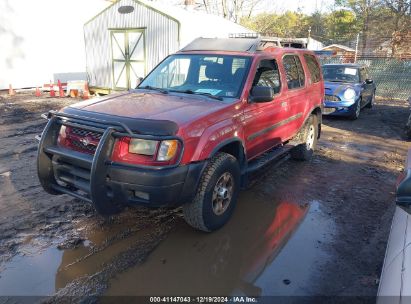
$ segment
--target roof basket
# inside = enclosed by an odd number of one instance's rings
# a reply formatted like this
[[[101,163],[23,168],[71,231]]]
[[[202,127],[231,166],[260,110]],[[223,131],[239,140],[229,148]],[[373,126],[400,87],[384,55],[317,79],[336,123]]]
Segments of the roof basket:
[[[260,38],[260,35],[257,33],[230,33],[229,36],[229,38],[248,38],[255,39]]]
[[[240,39],[230,38],[198,38],[196,39],[181,50],[182,51],[221,51],[244,52],[248,52],[252,53],[260,50],[261,39],[255,36],[255,33],[253,38],[244,37]]]

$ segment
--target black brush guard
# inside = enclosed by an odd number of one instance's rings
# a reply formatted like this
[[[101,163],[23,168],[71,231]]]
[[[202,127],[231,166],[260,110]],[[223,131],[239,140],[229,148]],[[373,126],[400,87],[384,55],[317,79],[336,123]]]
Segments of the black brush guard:
[[[38,151],[38,175],[41,185],[48,193],[56,195],[61,194],[67,194],[84,201],[92,203],[98,201],[100,205],[110,204],[113,199],[113,193],[107,183],[109,167],[116,166],[148,170],[163,170],[179,167],[184,150],[183,141],[178,136],[160,136],[139,134],[131,130],[125,123],[101,120],[82,116],[52,111],[47,114],[48,122],[41,136]],[[175,164],[164,166],[152,166],[121,164],[116,163],[110,160],[111,155],[116,139],[122,137],[126,137],[160,141],[165,140],[179,140],[181,148],[179,158]],[[103,133],[94,155],[86,154],[62,147],[57,145],[58,136],[62,125],[74,127],[94,132]],[[99,213],[98,207],[94,204]]]

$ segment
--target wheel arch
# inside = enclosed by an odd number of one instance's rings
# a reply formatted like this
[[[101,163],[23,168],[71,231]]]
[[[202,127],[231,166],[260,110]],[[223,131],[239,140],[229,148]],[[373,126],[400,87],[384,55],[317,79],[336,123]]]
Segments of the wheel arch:
[[[315,115],[317,116],[318,128],[318,135],[317,139],[319,139],[321,135],[322,116],[322,111],[320,106],[316,107],[311,111],[310,115]]]
[[[238,138],[230,138],[232,139],[227,139],[217,145],[212,151],[210,155],[210,158],[214,157],[217,153],[222,152],[228,153],[229,154],[233,156],[238,160],[240,167],[241,171],[245,166],[246,162],[246,158],[244,145],[242,141]]]

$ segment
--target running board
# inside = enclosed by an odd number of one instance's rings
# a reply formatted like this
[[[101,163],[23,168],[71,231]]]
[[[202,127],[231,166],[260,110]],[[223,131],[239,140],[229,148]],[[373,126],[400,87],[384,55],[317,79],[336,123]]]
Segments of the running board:
[[[260,156],[253,160],[248,164],[246,169],[245,174],[249,174],[259,170],[264,167],[270,163],[283,157],[295,146],[291,145],[285,145],[283,146],[274,148],[266,152]]]

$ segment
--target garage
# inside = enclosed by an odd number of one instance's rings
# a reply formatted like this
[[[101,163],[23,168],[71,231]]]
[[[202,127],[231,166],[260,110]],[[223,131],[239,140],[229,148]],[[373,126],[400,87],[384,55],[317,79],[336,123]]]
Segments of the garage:
[[[248,33],[253,33],[244,27],[229,21],[221,17],[193,10],[189,7],[183,8],[160,3],[132,0],[120,0],[111,5],[85,24],[84,30],[88,81],[91,87],[109,90],[121,90],[135,87],[138,78],[143,77],[166,56],[179,50],[197,37],[227,37],[231,34]]]

